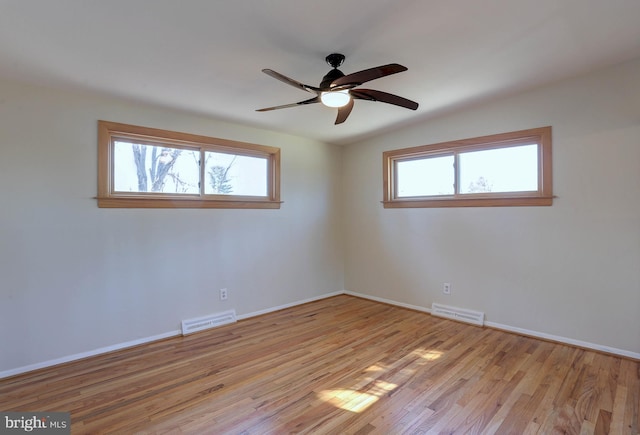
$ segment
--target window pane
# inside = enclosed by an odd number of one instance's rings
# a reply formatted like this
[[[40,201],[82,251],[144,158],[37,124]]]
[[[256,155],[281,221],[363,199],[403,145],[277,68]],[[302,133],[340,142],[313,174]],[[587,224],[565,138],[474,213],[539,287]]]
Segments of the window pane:
[[[115,141],[113,166],[114,170],[114,192],[152,192],[174,194],[199,194],[199,181],[200,175],[198,157],[200,152],[159,146],[145,145],[122,141]]]
[[[537,144],[527,145],[463,153],[459,154],[460,170],[460,193],[505,192],[538,191],[538,148]]]
[[[442,195],[454,195],[454,158],[452,154],[446,156],[434,157],[422,159],[399,161],[396,162],[397,189],[397,197],[431,196]]]
[[[242,196],[268,196],[267,178],[268,158],[213,152],[205,152],[205,194],[241,195]]]

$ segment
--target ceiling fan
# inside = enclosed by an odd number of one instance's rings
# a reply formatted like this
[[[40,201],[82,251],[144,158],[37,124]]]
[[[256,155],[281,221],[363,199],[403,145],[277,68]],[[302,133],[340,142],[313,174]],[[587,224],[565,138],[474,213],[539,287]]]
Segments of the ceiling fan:
[[[338,68],[345,61],[345,55],[334,53],[327,56],[325,60],[333,69],[326,74],[318,87],[307,85],[292,79],[270,69],[263,69],[262,72],[278,80],[302,90],[315,94],[313,98],[295,103],[269,107],[256,110],[261,112],[316,103],[321,103],[329,107],[339,108],[335,124],[340,124],[344,122],[352,111],[355,99],[378,101],[414,110],[418,109],[418,103],[396,95],[376,90],[356,88],[363,83],[407,70],[404,66],[395,63],[376,67],[345,75]]]

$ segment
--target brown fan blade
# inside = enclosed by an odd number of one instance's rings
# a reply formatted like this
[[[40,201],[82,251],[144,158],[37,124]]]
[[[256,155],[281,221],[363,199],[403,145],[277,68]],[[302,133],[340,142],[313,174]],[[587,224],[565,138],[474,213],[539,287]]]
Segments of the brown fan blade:
[[[378,101],[403,107],[408,109],[415,110],[419,107],[418,103],[396,95],[376,90],[366,89],[352,89],[350,92],[353,98],[368,100],[373,101]]]
[[[270,69],[263,69],[262,72],[276,79],[299,89],[316,94],[320,92],[320,89],[312,86],[307,85],[285,76],[277,72]]]
[[[350,98],[348,103],[345,106],[338,108],[338,114],[335,123],[335,125],[343,123],[348,117],[353,109],[354,103],[352,98]]]
[[[331,83],[331,87],[345,85],[350,85],[357,86],[369,81],[390,75],[408,70],[407,68],[398,64],[388,64],[345,75],[345,76],[338,78]]]
[[[261,112],[293,107],[304,105],[311,104],[320,102],[320,99],[317,95],[316,97],[306,100],[300,102],[271,107],[260,109],[255,110]]]

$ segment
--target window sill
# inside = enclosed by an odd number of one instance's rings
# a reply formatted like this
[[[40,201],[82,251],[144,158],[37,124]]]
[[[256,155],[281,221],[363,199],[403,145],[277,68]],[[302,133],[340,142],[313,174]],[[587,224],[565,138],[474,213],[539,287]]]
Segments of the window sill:
[[[256,200],[207,200],[188,198],[172,198],[168,199],[148,198],[127,198],[99,197],[97,199],[99,208],[185,208],[198,209],[215,208],[266,209],[279,209],[282,201]]]
[[[449,207],[496,207],[519,206],[551,206],[553,202],[553,197],[513,197],[507,198],[503,197],[501,198],[465,198],[463,199],[449,198],[410,200],[404,200],[382,201],[383,208],[426,208]]]

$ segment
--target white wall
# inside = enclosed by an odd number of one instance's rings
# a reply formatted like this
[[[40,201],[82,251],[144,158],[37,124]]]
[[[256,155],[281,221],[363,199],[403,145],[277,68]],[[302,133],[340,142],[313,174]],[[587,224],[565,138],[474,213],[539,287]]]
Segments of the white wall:
[[[344,162],[345,208],[345,290],[428,309],[434,302],[483,311],[490,323],[625,351],[640,356],[640,60],[434,120],[345,148]],[[382,151],[537,127],[552,125],[554,193],[558,196],[552,207],[417,209],[382,209]],[[442,295],[442,283],[452,282],[452,295]]]
[[[240,316],[344,290],[341,226],[341,148],[299,138],[97,96],[56,91],[8,82],[0,82],[0,373],[8,374],[79,354],[178,331],[180,320],[234,308]],[[281,147],[283,207],[279,210],[183,210],[99,209],[96,204],[97,123],[100,119]],[[218,289],[229,289],[229,301],[219,302]]]
[[[305,139],[96,96],[70,93],[0,81],[0,376],[122,344],[176,332],[182,319],[233,308],[245,315],[346,290],[424,308],[436,302],[485,311],[488,322],[621,350],[636,355],[640,354],[640,78],[640,60],[442,118],[342,149]],[[278,210],[164,210],[98,209],[96,205],[96,120],[101,119],[282,147],[282,208]],[[440,209],[382,209],[381,152],[391,149],[544,126],[553,126],[555,204],[551,207]],[[441,287],[444,281],[452,283],[452,296],[442,296]],[[218,302],[218,289],[229,288],[229,301]]]

